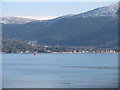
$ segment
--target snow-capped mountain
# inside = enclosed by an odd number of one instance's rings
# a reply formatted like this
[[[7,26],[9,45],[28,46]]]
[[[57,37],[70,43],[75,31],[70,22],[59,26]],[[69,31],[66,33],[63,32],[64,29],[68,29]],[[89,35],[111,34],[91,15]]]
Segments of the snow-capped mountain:
[[[76,15],[74,16],[77,17],[90,17],[103,16],[116,16],[116,13],[118,9],[118,4],[111,4],[113,5],[103,7],[97,8],[93,10],[91,10],[87,12]]]
[[[17,17],[2,17],[1,19],[0,17],[1,22],[0,23],[9,24],[23,24],[28,23],[32,21],[37,21],[34,19],[27,18]]]
[[[85,17],[83,18],[88,17],[92,17],[107,16],[116,16],[117,15],[118,5],[119,4],[113,4],[113,5],[102,7],[94,9],[84,13],[76,14],[70,14],[61,16],[50,20],[38,20],[29,18],[17,17],[4,17],[0,18],[1,22],[0,20],[0,23],[9,24],[20,24],[33,23],[38,23],[43,22],[47,23],[45,22],[49,23],[53,23],[57,22],[62,19],[70,18],[74,18]]]
[[[32,21],[26,24],[16,25],[12,25],[3,24],[3,29],[2,33],[4,38],[9,38],[23,40],[30,40],[30,41],[34,40],[38,41],[39,44],[54,45],[55,45],[58,43],[63,46],[89,46],[87,45],[94,46],[109,45],[110,41],[111,43],[112,41],[113,45],[118,45],[113,42],[117,42],[118,34],[118,19],[116,16],[118,10],[117,4],[113,4],[115,5],[112,5],[95,9],[84,13],[72,15],[66,15],[56,18],[50,20],[36,21]]]
[[[117,15],[118,5],[119,4],[113,4],[108,6],[102,7],[100,7],[86,12],[78,14],[70,14],[61,16],[50,21],[58,21],[62,19],[70,18],[74,18],[85,17],[83,18],[88,17],[93,17],[106,16],[116,16]]]

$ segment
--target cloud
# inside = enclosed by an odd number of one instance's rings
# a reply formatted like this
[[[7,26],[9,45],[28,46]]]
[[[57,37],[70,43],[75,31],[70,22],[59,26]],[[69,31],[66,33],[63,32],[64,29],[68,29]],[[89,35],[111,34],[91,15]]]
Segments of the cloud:
[[[56,18],[59,16],[32,16],[34,17],[30,16],[25,17],[27,18],[31,18],[39,20],[46,20]]]

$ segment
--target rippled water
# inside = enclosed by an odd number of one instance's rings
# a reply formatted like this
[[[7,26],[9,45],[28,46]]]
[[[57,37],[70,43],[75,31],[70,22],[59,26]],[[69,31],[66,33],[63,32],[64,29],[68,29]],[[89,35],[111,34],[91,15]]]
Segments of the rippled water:
[[[0,89],[2,89],[2,54],[0,54]]]
[[[118,86],[118,57],[117,53],[112,54],[108,53],[99,53],[93,54],[89,53],[81,54],[80,53],[76,54],[57,54],[49,53],[47,54],[39,54],[35,56],[32,54],[3,54],[3,88],[114,88]]]

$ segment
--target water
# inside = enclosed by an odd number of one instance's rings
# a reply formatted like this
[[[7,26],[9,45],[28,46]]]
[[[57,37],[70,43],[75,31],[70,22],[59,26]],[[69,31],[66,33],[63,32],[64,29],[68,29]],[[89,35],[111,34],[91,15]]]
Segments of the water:
[[[35,56],[32,54],[3,54],[3,88],[114,88],[118,87],[118,54],[102,53],[98,53],[94,54],[90,53],[80,54],[81,53],[73,54],[57,54],[49,53],[47,54],[39,54]]]
[[[2,89],[2,54],[0,54],[0,90]]]

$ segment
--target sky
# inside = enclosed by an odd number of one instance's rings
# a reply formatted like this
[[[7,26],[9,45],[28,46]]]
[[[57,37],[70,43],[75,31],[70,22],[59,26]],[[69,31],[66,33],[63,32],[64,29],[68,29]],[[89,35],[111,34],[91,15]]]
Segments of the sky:
[[[10,1],[12,2],[4,1],[6,2],[2,2],[2,16],[10,16],[15,17],[13,16],[25,17],[34,18],[38,19],[38,18],[42,20],[50,19],[60,16],[70,14],[77,14],[85,12],[96,8],[110,5],[115,3],[117,2],[16,2]]]

